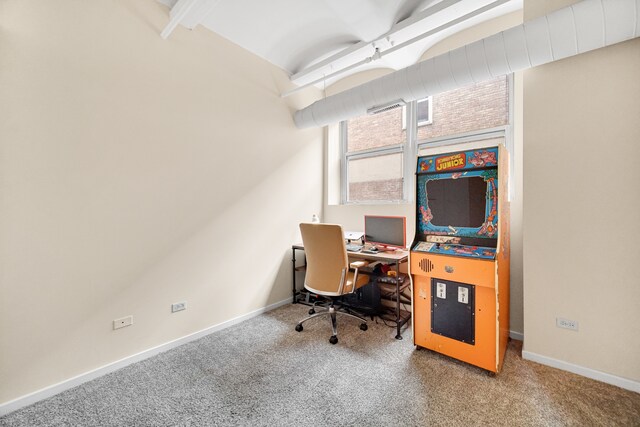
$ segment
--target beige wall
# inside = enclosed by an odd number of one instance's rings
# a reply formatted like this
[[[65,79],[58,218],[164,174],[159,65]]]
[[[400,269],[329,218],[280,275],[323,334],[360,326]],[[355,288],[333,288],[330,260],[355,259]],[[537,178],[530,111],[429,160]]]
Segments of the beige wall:
[[[335,177],[339,172],[336,157],[339,153],[335,147],[338,144],[336,126],[332,126],[329,131],[328,146],[326,152],[327,159],[324,214],[323,221],[340,223],[348,229],[362,230],[364,214],[399,215],[407,217],[407,230],[409,243],[413,239],[415,227],[415,203],[403,204],[357,205],[339,205],[338,188]],[[511,294],[510,329],[518,334],[523,332],[522,274],[522,130],[521,126],[516,126],[514,132],[514,171],[513,184],[515,188],[511,205]],[[515,12],[458,33],[436,44],[423,54],[422,60],[441,54],[522,23],[522,12]],[[376,69],[367,71],[344,78],[327,88],[327,95],[334,94],[382,76],[393,70]],[[522,105],[520,74],[516,74],[514,82],[515,91],[514,114],[522,114]]]
[[[168,21],[168,9],[153,0],[77,1],[4,0],[0,5],[0,401],[4,402],[290,297],[290,245],[299,239],[297,225],[322,209],[322,129],[296,130],[291,113],[315,100],[318,92],[306,91],[307,96],[285,101],[278,96],[289,85],[286,73],[206,30],[177,28],[167,41],[158,36]],[[111,320],[133,314],[135,325],[113,332]],[[187,300],[187,311],[170,314],[170,304]]]
[[[640,169],[637,165],[640,154],[640,40],[636,39],[525,71],[524,90],[525,203],[524,218],[524,301],[525,351],[635,381],[640,381],[640,280],[637,267],[640,255],[637,239],[640,235]],[[526,19],[531,19],[574,2],[527,0],[525,4]],[[555,324],[557,316],[578,321],[578,332],[557,328]]]

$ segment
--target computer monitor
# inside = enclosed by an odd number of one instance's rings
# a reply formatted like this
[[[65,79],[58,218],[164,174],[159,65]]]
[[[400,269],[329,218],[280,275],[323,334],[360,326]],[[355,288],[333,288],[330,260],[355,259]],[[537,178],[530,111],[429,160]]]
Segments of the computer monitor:
[[[396,216],[385,216],[365,215],[365,242],[377,246],[406,248],[406,217]]]

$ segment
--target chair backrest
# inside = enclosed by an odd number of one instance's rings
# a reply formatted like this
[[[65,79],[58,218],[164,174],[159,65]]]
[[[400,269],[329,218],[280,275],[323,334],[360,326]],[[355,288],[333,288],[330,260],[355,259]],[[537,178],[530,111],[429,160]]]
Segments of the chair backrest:
[[[335,224],[307,223],[301,223],[300,227],[307,263],[305,286],[319,291],[330,292],[339,292],[341,280],[346,280],[346,276],[349,266],[342,226]]]

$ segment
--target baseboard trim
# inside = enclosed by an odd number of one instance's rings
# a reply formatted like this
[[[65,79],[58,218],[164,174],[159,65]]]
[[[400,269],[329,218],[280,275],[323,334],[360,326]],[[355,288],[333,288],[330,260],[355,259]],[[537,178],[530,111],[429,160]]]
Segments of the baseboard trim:
[[[595,370],[556,359],[531,352],[522,350],[522,355],[523,359],[528,360],[552,367],[577,374],[589,378],[609,384],[638,393],[640,393],[640,382],[635,381],[621,377]]]
[[[0,416],[6,415],[14,411],[30,405],[97,378],[132,364],[149,358],[158,354],[203,337],[210,334],[227,328],[287,304],[291,303],[291,298],[286,299],[253,311],[199,331],[143,351],[71,378],[28,394],[7,402],[0,404]]]
[[[524,337],[523,333],[514,331],[510,331],[509,333],[509,337],[512,339],[522,341],[524,341]]]

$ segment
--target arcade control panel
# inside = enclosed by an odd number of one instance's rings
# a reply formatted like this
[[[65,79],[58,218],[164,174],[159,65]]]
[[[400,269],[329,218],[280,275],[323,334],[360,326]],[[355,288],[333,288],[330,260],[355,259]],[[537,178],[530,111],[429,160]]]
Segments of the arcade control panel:
[[[486,259],[491,260],[495,259],[496,252],[495,248],[447,243],[419,242],[414,246],[413,251],[420,252],[443,255],[459,256],[480,259]]]

